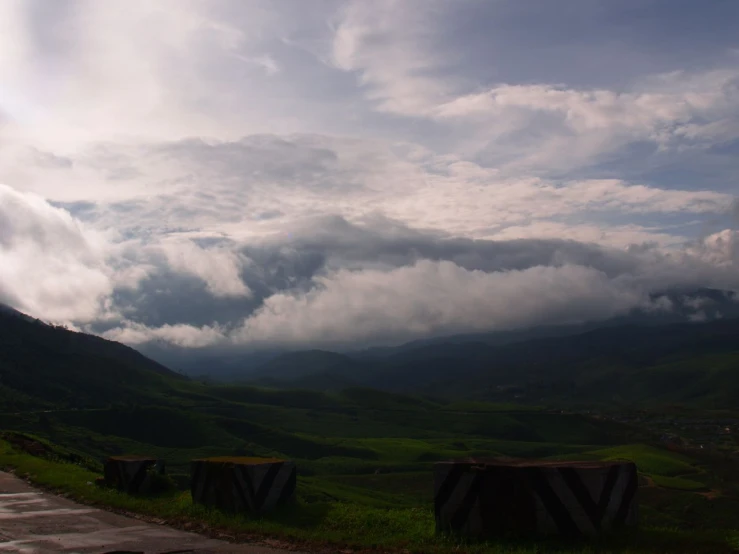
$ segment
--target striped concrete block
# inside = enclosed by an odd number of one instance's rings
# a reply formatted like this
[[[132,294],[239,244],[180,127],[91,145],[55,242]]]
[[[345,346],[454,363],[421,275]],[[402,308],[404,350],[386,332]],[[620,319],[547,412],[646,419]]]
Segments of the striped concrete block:
[[[231,512],[263,513],[288,502],[293,498],[296,487],[296,468],[294,462],[272,458],[219,457],[191,461],[191,490],[193,502]]]
[[[638,487],[636,466],[630,462],[566,462],[463,459],[435,464],[434,482],[436,526],[438,532],[451,532],[473,538],[490,538],[503,535],[529,533],[556,534],[567,536],[594,536],[627,525],[636,525],[638,516],[636,495]]]
[[[165,469],[163,461],[146,457],[128,455],[130,456],[116,456],[108,458],[104,465],[104,481],[106,485],[131,494],[142,494],[148,492],[152,483],[153,474],[164,474]]]

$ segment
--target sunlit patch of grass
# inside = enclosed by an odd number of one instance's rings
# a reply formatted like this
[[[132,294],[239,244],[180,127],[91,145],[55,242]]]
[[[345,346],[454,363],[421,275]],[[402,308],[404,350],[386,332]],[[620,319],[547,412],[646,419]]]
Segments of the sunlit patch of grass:
[[[641,472],[652,475],[673,476],[695,473],[696,469],[689,458],[672,452],[641,444],[635,444],[597,450],[590,452],[596,457],[603,460],[626,460],[633,461]]]
[[[693,491],[704,490],[707,488],[705,484],[681,477],[670,477],[656,474],[650,476],[656,485],[662,487],[673,489],[688,491]]]

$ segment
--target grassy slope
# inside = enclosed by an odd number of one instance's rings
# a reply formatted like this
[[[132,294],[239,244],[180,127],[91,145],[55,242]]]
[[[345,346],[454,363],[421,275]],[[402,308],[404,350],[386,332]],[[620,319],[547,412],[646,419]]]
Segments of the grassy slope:
[[[382,501],[394,498],[399,500],[409,492],[405,490],[413,480],[395,474],[390,482],[374,477],[366,477],[372,484],[373,491],[368,493],[364,486],[349,482],[324,485],[311,478],[300,478],[297,505],[258,519],[224,514],[192,505],[189,493],[179,492],[157,497],[134,497],[96,487],[91,484],[99,474],[81,465],[48,460],[18,451],[4,441],[0,441],[0,467],[14,469],[17,473],[42,486],[68,495],[82,502],[145,515],[176,526],[212,533],[222,533],[233,538],[274,537],[302,543],[304,547],[339,546],[412,552],[482,552],[535,553],[551,551],[579,553],[594,552],[707,552],[716,553],[731,552],[738,545],[739,535],[734,532],[704,532],[651,528],[610,538],[606,541],[590,545],[564,544],[555,540],[500,542],[493,544],[463,545],[450,538],[437,536],[434,530],[433,513],[426,502],[411,500],[397,503],[394,507],[382,507]],[[330,499],[335,492],[344,495],[344,500]],[[381,501],[377,504],[372,503],[373,497]]]
[[[5,445],[0,453],[3,464],[32,474],[39,483],[60,488],[82,499],[179,520],[204,521],[218,527],[316,540],[346,541],[362,545],[411,545],[415,551],[448,551],[453,545],[434,536],[429,497],[431,464],[438,459],[474,455],[612,457],[629,457],[645,467],[655,486],[645,490],[647,524],[698,529],[708,527],[728,530],[696,535],[696,551],[720,552],[736,519],[723,517],[739,511],[734,494],[713,501],[690,491],[724,486],[714,474],[675,455],[642,445],[649,437],[644,433],[611,422],[514,406],[464,402],[452,404],[358,388],[331,394],[298,390],[278,391],[247,387],[211,387],[177,377],[122,347],[98,339],[36,325],[23,328],[29,336],[19,338],[13,325],[0,335],[0,399],[4,400],[0,428],[32,432],[99,459],[110,454],[141,453],[164,458],[181,486],[187,487],[187,465],[191,458],[222,454],[281,456],[296,459],[300,472],[298,508],[259,522],[206,513],[192,506],[186,493],[167,499],[134,499],[87,486],[96,475],[94,463],[86,469],[18,454]],[[650,550],[631,542],[634,551],[677,551],[666,546],[693,539],[685,534],[652,530],[638,537]],[[534,545],[516,545],[526,551],[537,551]],[[609,545],[620,552],[623,545]]]
[[[39,434],[63,445],[77,445],[88,453],[99,457],[133,451],[163,456],[176,471],[185,472],[190,458],[208,454],[277,455],[297,459],[304,474],[371,473],[378,469],[397,472],[425,469],[433,461],[444,458],[477,455],[541,456],[581,451],[589,447],[614,445],[640,439],[639,435],[628,428],[603,421],[595,422],[581,416],[530,411],[506,411],[504,406],[476,405],[478,412],[449,411],[445,406],[406,396],[356,389],[331,395],[301,391],[279,392],[241,387],[229,391],[222,386],[213,390],[195,383],[186,382],[177,385],[180,393],[162,399],[158,406],[111,407],[102,409],[34,411],[0,415],[0,429],[12,429]]]
[[[188,487],[187,464],[190,459],[207,455],[231,454],[291,457],[298,463],[301,509],[256,523],[207,513],[189,505],[188,494],[181,494],[163,509],[158,500],[135,500],[80,485],[70,492],[83,498],[183,521],[204,520],[208,525],[285,537],[346,542],[363,545],[399,545],[407,540],[419,552],[444,551],[452,546],[434,536],[431,506],[431,467],[434,460],[467,456],[561,457],[634,460],[655,486],[644,490],[643,514],[647,525],[694,529],[723,529],[693,536],[707,542],[695,551],[722,551],[716,542],[735,526],[723,516],[738,511],[739,503],[732,494],[715,502],[694,494],[718,487],[708,471],[691,458],[640,443],[628,444],[643,437],[626,427],[570,415],[530,410],[507,411],[506,406],[476,405],[477,412],[450,411],[448,407],[380,392],[361,397],[355,392],[329,395],[324,411],[314,393],[264,391],[242,388],[227,397],[270,403],[260,404],[223,401],[213,404],[211,392],[206,387],[192,391],[187,409],[155,407],[56,412],[15,416],[13,427],[38,433],[98,457],[122,452],[149,454],[164,458],[182,488]],[[652,552],[679,536],[688,541],[690,536],[652,529],[637,540],[650,542]],[[42,462],[13,454],[6,449],[2,459],[9,466],[22,468]],[[511,427],[531,440],[515,440],[509,437]],[[691,505],[699,506],[694,517],[680,511]],[[69,469],[48,466],[51,475]],[[66,480],[49,476],[46,485]],[[288,400],[304,407],[285,407]],[[85,482],[94,480],[92,473],[86,472]],[[537,551],[530,544],[521,551]]]

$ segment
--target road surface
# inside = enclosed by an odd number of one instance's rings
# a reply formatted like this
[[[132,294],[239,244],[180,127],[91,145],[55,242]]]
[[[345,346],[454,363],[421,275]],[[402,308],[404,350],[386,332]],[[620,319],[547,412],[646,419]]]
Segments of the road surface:
[[[24,554],[41,554],[62,552],[84,554],[95,553],[186,554],[224,554],[231,553],[254,554],[280,554],[288,551],[246,544],[234,544],[158,525],[148,523],[76,503],[49,493],[38,491],[11,474],[0,472],[0,553],[13,552]]]

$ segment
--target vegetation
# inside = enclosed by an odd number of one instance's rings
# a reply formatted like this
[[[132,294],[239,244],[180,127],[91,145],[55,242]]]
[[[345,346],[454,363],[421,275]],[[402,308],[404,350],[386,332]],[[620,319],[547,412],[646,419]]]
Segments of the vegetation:
[[[186,379],[118,345],[76,333],[20,319],[0,329],[0,399],[4,400],[0,421],[0,464],[43,486],[69,494],[83,502],[144,514],[180,526],[237,537],[257,535],[307,543],[426,552],[731,552],[739,546],[735,513],[739,513],[739,490],[735,476],[735,463],[723,452],[673,451],[660,445],[657,433],[610,419],[537,406],[391,392],[356,386],[340,390],[281,390],[242,385],[209,385]],[[642,529],[589,545],[563,544],[552,539],[467,546],[435,533],[432,505],[432,466],[435,461],[452,458],[490,456],[574,459],[632,459],[640,469]],[[189,490],[189,460],[214,456],[262,456],[294,459],[299,470],[297,504],[260,519],[222,514],[192,505]],[[149,497],[132,497],[93,485],[106,455],[141,454],[164,459],[176,490]],[[658,371],[653,363],[646,371]],[[721,417],[733,417],[729,409]]]
[[[95,462],[64,458],[69,451],[52,447],[43,455],[31,455],[16,441],[15,447],[6,440],[0,440],[0,467],[12,470],[45,488],[64,493],[82,502],[126,512],[134,512],[177,527],[209,533],[234,539],[275,538],[299,543],[308,548],[326,545],[430,553],[461,552],[480,552],[537,553],[547,551],[567,553],[606,552],[732,552],[739,543],[739,534],[726,528],[710,531],[682,530],[647,526],[640,531],[609,537],[604,541],[592,544],[565,543],[552,539],[536,539],[501,541],[491,544],[465,544],[449,537],[439,536],[435,533],[433,514],[429,504],[428,473],[324,477],[304,477],[299,480],[298,503],[264,517],[252,518],[242,515],[231,515],[193,505],[189,493],[185,491],[167,492],[150,496],[133,496],[94,486],[98,473],[89,468]],[[38,438],[26,437],[26,447]]]
[[[288,388],[296,385],[323,390],[341,387],[350,375],[356,384],[397,392],[421,394],[451,401],[481,401],[617,411],[641,407],[680,405],[704,409],[734,409],[739,387],[736,369],[739,364],[739,319],[725,319],[700,324],[686,323],[657,326],[628,325],[607,327],[567,336],[542,337],[502,344],[477,338],[476,342],[438,343],[398,349],[381,357],[351,356],[317,352],[293,353],[270,361],[267,367],[276,369],[269,384]],[[331,387],[330,377],[335,376],[337,386]]]

